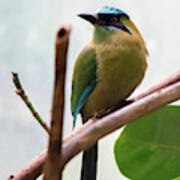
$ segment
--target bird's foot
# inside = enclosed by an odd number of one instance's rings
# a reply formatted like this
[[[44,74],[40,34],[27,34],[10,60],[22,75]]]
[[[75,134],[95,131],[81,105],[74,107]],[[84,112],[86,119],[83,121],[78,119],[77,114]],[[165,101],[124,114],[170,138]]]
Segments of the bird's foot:
[[[104,109],[100,111],[95,113],[94,116],[96,119],[99,119],[108,114],[107,110],[108,111],[107,109]]]

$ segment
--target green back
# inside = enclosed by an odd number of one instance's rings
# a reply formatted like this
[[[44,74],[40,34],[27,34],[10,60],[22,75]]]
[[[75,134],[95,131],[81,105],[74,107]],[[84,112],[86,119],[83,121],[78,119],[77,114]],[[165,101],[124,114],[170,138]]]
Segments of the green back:
[[[77,115],[80,111],[88,97],[91,92],[92,92],[96,85],[96,67],[97,63],[96,58],[96,53],[94,49],[88,46],[86,46],[80,54],[77,60],[74,68],[72,84],[71,106],[71,110],[74,118],[74,122],[75,122]]]

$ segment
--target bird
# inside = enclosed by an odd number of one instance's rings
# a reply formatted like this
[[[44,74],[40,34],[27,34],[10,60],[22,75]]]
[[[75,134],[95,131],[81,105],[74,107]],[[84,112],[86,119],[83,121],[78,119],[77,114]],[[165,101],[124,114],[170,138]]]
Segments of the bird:
[[[112,107],[126,101],[126,100],[141,82],[144,77],[147,67],[147,62],[146,58],[148,54],[145,42],[136,26],[130,18],[128,14],[121,10],[113,7],[104,6],[96,14],[84,13],[77,15],[81,18],[87,21],[94,26],[94,30],[91,41],[85,46],[78,56],[75,63],[72,80],[71,109],[74,120],[73,121],[74,127],[78,114],[81,114],[82,122],[86,123],[90,118],[99,113],[108,111]],[[97,143],[83,152],[81,172],[81,180],[96,180],[97,176],[97,165],[98,147]]]

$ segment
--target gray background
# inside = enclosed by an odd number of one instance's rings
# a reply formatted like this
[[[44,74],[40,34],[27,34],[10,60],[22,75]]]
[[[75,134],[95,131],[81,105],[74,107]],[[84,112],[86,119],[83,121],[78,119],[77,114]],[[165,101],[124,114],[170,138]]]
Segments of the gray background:
[[[146,89],[150,86],[166,77],[180,68],[179,46],[180,38],[180,20],[179,22],[180,13],[179,9],[180,1],[176,0],[153,0],[149,1],[139,0],[136,1],[132,0],[111,1],[107,0],[86,1],[82,0],[77,1],[73,0],[41,0],[37,1],[23,0],[15,0],[11,1],[1,0],[0,5],[0,95],[0,179],[4,179],[21,168],[28,162],[42,151],[47,146],[47,135],[33,118],[18,96],[14,94],[15,89],[11,80],[11,71],[18,72],[27,93],[38,111],[47,122],[49,122],[50,114],[53,80],[54,46],[55,34],[59,26],[63,24],[71,24],[73,28],[72,32],[68,58],[68,63],[67,86],[66,91],[67,95],[65,125],[64,132],[65,135],[71,132],[72,126],[72,118],[70,113],[69,102],[71,82],[71,76],[74,62],[78,54],[83,47],[91,38],[93,27],[76,16],[78,13],[87,12],[94,12],[103,6],[107,5],[119,8],[128,13],[140,30],[147,44],[150,55],[148,59],[149,66],[143,83],[133,95],[134,95]],[[121,131],[118,131],[100,141],[100,157],[98,179],[107,180],[112,179],[125,179],[119,173],[113,158],[113,147],[114,141],[118,136]],[[74,180],[78,179],[80,168],[80,155],[69,163],[64,172],[64,179],[69,180]],[[81,124],[79,118],[77,127]]]

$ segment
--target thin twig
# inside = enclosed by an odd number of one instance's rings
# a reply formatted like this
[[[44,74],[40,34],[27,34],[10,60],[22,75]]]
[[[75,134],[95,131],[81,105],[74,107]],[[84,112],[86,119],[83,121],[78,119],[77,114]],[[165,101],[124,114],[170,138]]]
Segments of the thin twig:
[[[51,125],[51,131],[49,139],[48,154],[44,169],[44,180],[61,180],[62,173],[60,170],[62,159],[61,155],[62,137],[63,126],[64,106],[65,84],[66,67],[66,63],[67,53],[69,41],[69,36],[71,28],[69,27],[61,27],[57,34],[56,39],[56,46],[55,67],[55,74],[54,91],[52,108]]]
[[[133,98],[137,101],[113,113],[108,115],[103,118],[96,121],[92,120],[89,121],[80,128],[73,132],[68,136],[63,139],[63,147],[62,151],[63,161],[63,166],[73,157],[82,150],[86,149],[90,145],[96,141],[109,133],[110,133],[124,125],[128,124],[133,121],[142,116],[158,109],[168,103],[178,100],[180,97],[180,71],[178,71],[175,76],[179,78],[174,78],[174,75],[163,81],[164,85],[161,82],[154,86],[153,87],[153,92],[149,90],[145,91],[142,95],[137,96],[142,98]],[[42,152],[34,161],[30,163],[22,169],[15,175],[10,179],[17,180],[31,180],[37,178],[42,172],[42,168],[44,163],[47,156],[47,151]]]
[[[17,95],[19,95],[30,111],[34,117],[38,122],[44,129],[49,135],[50,133],[50,131],[47,125],[42,119],[38,113],[35,109],[31,102],[30,101],[23,88],[21,84],[17,73],[13,73],[12,71],[13,79],[13,81],[15,86],[17,90],[16,91]]]

